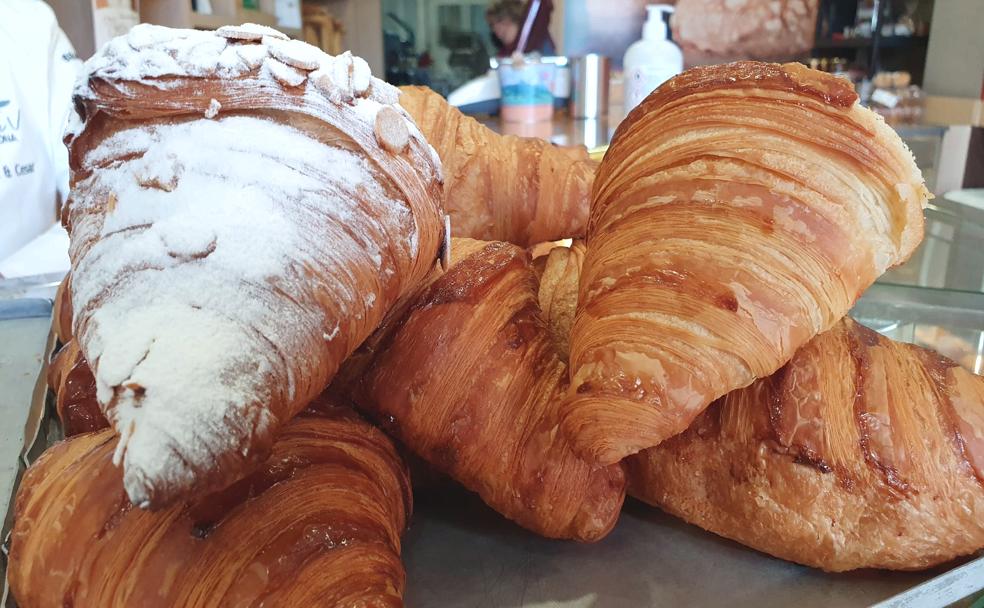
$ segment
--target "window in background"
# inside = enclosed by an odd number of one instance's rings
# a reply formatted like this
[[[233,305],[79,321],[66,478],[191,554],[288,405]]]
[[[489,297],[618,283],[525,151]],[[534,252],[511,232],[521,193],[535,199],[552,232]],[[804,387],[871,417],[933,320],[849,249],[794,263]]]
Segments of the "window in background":
[[[383,0],[383,28],[387,79],[394,84],[425,84],[446,95],[455,88],[488,70],[490,55],[493,51],[490,31],[484,15],[489,0]]]

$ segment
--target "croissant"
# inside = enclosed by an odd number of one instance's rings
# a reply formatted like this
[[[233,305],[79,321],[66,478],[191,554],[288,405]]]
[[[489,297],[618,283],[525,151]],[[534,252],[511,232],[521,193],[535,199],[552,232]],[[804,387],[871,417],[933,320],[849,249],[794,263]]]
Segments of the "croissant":
[[[444,167],[445,189],[444,207],[450,216],[453,236],[495,241],[506,241],[524,246],[565,238],[582,236],[587,220],[589,199],[596,163],[590,160],[585,149],[559,148],[540,139],[499,135],[452,107],[440,95],[425,87],[402,87],[400,101],[440,157]]]
[[[860,104],[850,82],[800,66],[743,62],[689,70],[655,90],[619,127],[595,180],[577,312],[570,339],[571,394],[564,408],[563,427],[579,454],[602,463],[614,462],[683,431],[714,399],[774,372],[801,346],[844,316],[864,289],[889,267],[905,260],[922,239],[922,210],[929,195],[910,152],[891,128]]]
[[[248,477],[213,495],[152,513],[134,508],[120,488],[120,472],[111,462],[117,439],[110,429],[79,436],[50,448],[26,473],[17,496],[8,571],[12,593],[21,608],[135,606],[189,607],[248,606],[401,606],[405,575],[400,559],[400,537],[412,507],[408,473],[389,440],[379,431],[345,410],[321,403],[318,410],[285,423],[268,459]]]
[[[113,459],[123,465],[123,482],[130,500],[139,507],[160,508],[190,495],[225,487],[266,456],[279,428],[324,389],[342,361],[374,330],[391,306],[430,271],[442,242],[440,162],[397,104],[397,90],[372,77],[365,62],[348,54],[332,57],[262,26],[227,27],[206,33],[141,25],[107,44],[88,64],[88,78],[75,93],[80,122],[69,142],[74,191],[62,219],[71,235],[73,332],[95,377],[98,402],[121,438]]]
[[[779,371],[717,401],[684,433],[626,460],[631,494],[699,526],[776,556],[834,572],[860,568],[916,569],[932,566],[984,547],[984,380],[931,351],[908,344],[894,342],[847,318],[806,345]]]
[[[443,274],[436,272],[422,290],[397,307],[382,327],[344,366],[331,389],[349,395],[353,402],[420,457],[476,493],[490,506],[527,529],[548,537],[595,541],[606,535],[615,524],[624,498],[624,475],[619,465],[595,467],[576,457],[558,430],[557,406],[567,389],[567,372],[538,305],[538,285],[526,251],[511,244],[452,239],[452,266]],[[575,286],[577,273],[566,274]],[[566,266],[567,261],[558,258],[556,264]]]

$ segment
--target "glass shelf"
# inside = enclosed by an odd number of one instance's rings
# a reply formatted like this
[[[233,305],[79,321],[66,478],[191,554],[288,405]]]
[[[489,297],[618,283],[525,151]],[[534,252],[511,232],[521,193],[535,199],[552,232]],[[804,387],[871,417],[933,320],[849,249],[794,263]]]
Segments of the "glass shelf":
[[[933,200],[926,210],[926,234],[923,242],[910,259],[903,265],[888,271],[878,282],[884,283],[974,292],[984,292],[984,211],[943,198]]]

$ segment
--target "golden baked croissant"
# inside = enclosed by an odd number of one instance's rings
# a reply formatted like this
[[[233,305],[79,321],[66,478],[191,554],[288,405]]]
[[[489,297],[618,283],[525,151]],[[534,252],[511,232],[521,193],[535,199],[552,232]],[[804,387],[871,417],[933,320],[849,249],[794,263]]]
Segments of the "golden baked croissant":
[[[400,101],[440,157],[444,168],[445,188],[444,206],[451,219],[452,234],[457,237],[510,242],[524,246],[542,242],[583,235],[587,219],[589,197],[596,163],[588,158],[586,150],[562,149],[540,139],[499,135],[451,106],[440,95],[425,87],[402,87]]]
[[[927,567],[984,548],[984,380],[929,350],[889,340],[847,318],[806,345],[779,371],[717,401],[684,433],[626,460],[632,494],[692,523],[775,556],[832,571],[866,568],[914,569]]]
[[[891,128],[860,104],[850,82],[794,64],[739,63],[688,70],[657,89],[621,123],[595,180],[577,314],[570,340],[571,393],[562,424],[578,452],[602,463],[611,463],[681,432],[712,400],[774,372],[803,344],[841,319],[866,287],[890,266],[905,261],[922,238],[922,207],[929,196],[910,152]]]
[[[77,437],[53,446],[27,471],[17,497],[8,573],[14,597],[22,608],[138,606],[186,607],[237,606],[400,606],[405,577],[400,558],[400,537],[408,519],[412,501],[407,473],[391,443],[382,433],[344,409],[324,405],[285,424],[267,461],[247,477],[215,494],[153,513],[133,508],[120,487],[121,472],[111,462],[117,440],[110,429]]]
[[[365,62],[347,53],[334,58],[305,43],[284,40],[272,29],[249,25],[201,32],[140,25],[106,45],[88,64],[88,79],[75,93],[81,122],[69,144],[74,189],[63,220],[71,235],[73,331],[95,375],[98,401],[121,438],[114,459],[123,464],[126,493],[140,507],[159,508],[187,495],[224,487],[265,457],[278,429],[325,388],[342,360],[375,329],[392,304],[430,271],[442,240],[439,160],[397,104],[398,90],[372,77]]]
[[[350,394],[354,402],[419,456],[482,497],[488,505],[523,526],[543,536],[591,541],[600,539],[615,525],[624,497],[624,476],[620,466],[591,466],[575,456],[558,429],[557,406],[567,388],[567,372],[541,314],[537,299],[538,285],[526,252],[511,244],[452,239],[452,266],[443,274],[435,272],[429,285],[400,305],[379,330],[344,366],[332,388]]]

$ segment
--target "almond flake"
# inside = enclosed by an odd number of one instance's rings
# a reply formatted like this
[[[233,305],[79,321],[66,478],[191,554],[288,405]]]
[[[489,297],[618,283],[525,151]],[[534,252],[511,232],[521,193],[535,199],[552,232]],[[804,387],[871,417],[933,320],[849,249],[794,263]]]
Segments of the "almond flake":
[[[306,80],[307,76],[305,72],[298,70],[271,57],[264,60],[264,65],[273,78],[285,86],[294,87],[300,86]]]
[[[271,55],[282,62],[299,69],[314,70],[320,66],[325,54],[312,45],[296,40],[289,40],[285,41],[272,38],[264,38],[263,42],[268,48]]]
[[[279,31],[270,27],[251,23],[245,23],[238,26],[230,25],[221,27],[214,31],[216,34],[225,38],[229,39],[245,41],[259,41],[265,36],[281,39],[289,39],[286,35]]]
[[[385,106],[376,113],[374,128],[374,132],[377,140],[383,149],[394,154],[399,154],[409,146],[410,134],[404,119],[396,110],[389,106]]]

